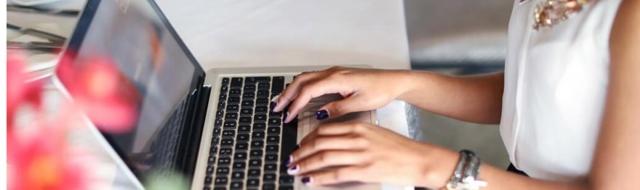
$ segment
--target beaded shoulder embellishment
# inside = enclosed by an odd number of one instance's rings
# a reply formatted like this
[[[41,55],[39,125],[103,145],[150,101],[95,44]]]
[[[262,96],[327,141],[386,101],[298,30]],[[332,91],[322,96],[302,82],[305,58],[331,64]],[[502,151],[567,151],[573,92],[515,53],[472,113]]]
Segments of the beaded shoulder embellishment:
[[[570,15],[580,12],[589,2],[594,0],[545,0],[542,3],[538,4],[535,10],[534,15],[534,23],[533,28],[536,30],[543,27],[551,27],[563,21],[567,20]]]

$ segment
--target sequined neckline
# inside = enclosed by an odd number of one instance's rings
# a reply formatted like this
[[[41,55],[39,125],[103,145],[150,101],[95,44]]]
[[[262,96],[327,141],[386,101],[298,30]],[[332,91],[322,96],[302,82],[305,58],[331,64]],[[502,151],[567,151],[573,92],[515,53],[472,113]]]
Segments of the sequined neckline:
[[[534,14],[534,22],[533,29],[538,30],[541,28],[550,28],[568,19],[572,15],[582,11],[585,6],[593,0],[545,0],[536,6]],[[529,0],[520,0],[520,3],[523,3]]]

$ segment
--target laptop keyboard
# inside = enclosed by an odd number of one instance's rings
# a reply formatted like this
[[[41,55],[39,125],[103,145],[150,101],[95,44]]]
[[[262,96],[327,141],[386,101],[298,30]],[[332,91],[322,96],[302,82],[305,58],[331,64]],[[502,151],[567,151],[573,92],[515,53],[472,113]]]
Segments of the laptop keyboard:
[[[290,127],[283,123],[283,113],[272,113],[273,105],[270,101],[274,96],[282,92],[285,82],[283,76],[263,76],[259,77],[237,77],[223,78],[220,88],[220,93],[215,118],[213,136],[209,153],[204,184],[204,190],[231,189],[293,189],[294,178],[286,173],[286,163],[289,155],[296,145],[296,139],[283,138],[283,133],[295,134],[294,127]]]

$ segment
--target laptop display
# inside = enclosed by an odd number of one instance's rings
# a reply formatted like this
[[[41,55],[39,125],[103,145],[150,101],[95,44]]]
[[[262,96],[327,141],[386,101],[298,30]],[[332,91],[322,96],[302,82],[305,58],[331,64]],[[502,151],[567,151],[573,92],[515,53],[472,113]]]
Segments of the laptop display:
[[[189,121],[187,117],[189,95],[202,71],[168,25],[158,12],[152,3],[142,0],[127,0],[119,1],[107,0],[105,1],[90,1],[69,44],[69,51],[74,51],[75,65],[82,64],[81,60],[96,56],[105,56],[111,59],[116,64],[119,71],[130,83],[134,84],[136,92],[139,96],[138,115],[136,123],[130,130],[124,132],[112,133],[100,131],[136,175],[143,177],[147,175],[152,171],[160,171],[175,168],[174,164],[180,159],[177,154],[182,135]],[[71,82],[75,79],[60,78],[63,83]]]

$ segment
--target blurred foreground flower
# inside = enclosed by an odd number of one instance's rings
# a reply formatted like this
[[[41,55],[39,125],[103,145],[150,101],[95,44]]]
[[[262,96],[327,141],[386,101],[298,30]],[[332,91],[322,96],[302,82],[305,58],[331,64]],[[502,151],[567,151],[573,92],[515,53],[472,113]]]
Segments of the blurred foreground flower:
[[[114,65],[107,58],[99,57],[84,60],[80,69],[69,70],[60,78],[71,79],[66,84],[75,101],[63,103],[56,113],[47,113],[40,107],[42,99],[42,81],[27,81],[31,78],[24,68],[24,59],[19,52],[7,52],[7,132],[8,174],[8,189],[15,190],[66,189],[64,190],[88,189],[88,180],[92,173],[88,171],[93,163],[79,160],[79,154],[83,151],[73,150],[68,146],[67,137],[69,130],[76,126],[81,126],[84,113],[102,130],[113,132],[124,132],[130,129],[135,124],[138,96],[133,86],[125,82],[125,78],[119,75]],[[27,123],[16,123],[17,113],[31,115]],[[70,66],[70,62],[62,61],[60,66]],[[22,109],[30,106],[35,109]]]

